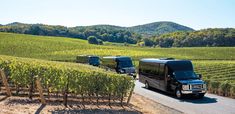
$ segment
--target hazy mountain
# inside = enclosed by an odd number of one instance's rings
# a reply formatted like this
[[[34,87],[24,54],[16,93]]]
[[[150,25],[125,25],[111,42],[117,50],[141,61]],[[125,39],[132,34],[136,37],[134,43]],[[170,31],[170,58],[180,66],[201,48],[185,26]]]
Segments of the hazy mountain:
[[[85,26],[80,26],[78,27],[83,27],[105,29],[123,30],[127,30],[133,32],[144,35],[148,35],[150,36],[155,35],[159,35],[163,34],[168,33],[179,31],[193,31],[195,30],[189,27],[185,26],[172,22],[163,21],[161,22],[157,22],[141,25],[130,27],[123,27],[111,25],[101,25]]]
[[[160,22],[156,22],[147,24],[139,25],[131,27],[124,27],[112,25],[100,25],[84,26],[70,27],[70,28],[87,29],[85,28],[94,29],[98,29],[115,30],[127,30],[131,32],[133,32],[144,35],[151,35],[149,36],[156,35],[160,35],[165,33],[169,33],[179,31],[195,31],[192,28],[182,25],[172,22],[162,21]],[[4,26],[19,26],[36,25],[34,24],[26,24],[18,22],[14,22],[6,25]],[[38,25],[44,25],[42,24],[35,24]]]
[[[113,25],[92,25],[90,26],[78,26],[75,28],[88,28],[101,29],[106,29],[119,30],[126,30],[126,27],[117,26]]]
[[[141,25],[130,27],[128,28],[129,30],[140,34],[151,35],[160,35],[165,33],[169,33],[179,31],[194,31],[193,29],[179,24],[172,22],[162,21],[164,22],[157,22]]]

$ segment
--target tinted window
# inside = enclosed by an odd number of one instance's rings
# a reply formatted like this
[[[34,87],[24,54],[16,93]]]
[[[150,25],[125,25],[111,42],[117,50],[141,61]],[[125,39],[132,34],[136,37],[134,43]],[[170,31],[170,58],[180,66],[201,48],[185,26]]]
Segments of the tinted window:
[[[168,62],[167,64],[170,68],[171,69],[174,71],[192,71],[193,69],[192,63],[189,61],[170,61],[172,62]]]
[[[89,62],[92,63],[99,63],[99,58],[97,57],[90,57]]]
[[[133,65],[131,59],[127,59],[125,60],[119,60],[118,63],[118,68],[124,68],[129,67],[133,67]]]
[[[89,61],[90,59],[90,62],[99,62],[99,58],[97,57],[90,57]]]
[[[86,56],[77,56],[77,62],[82,63],[88,63],[88,57]]]
[[[150,76],[150,74],[152,78],[153,77],[157,78],[158,77],[159,69],[159,64],[155,63],[146,63],[142,62],[142,64],[141,62],[139,68],[140,66],[140,73],[143,74],[147,74],[145,75]]]
[[[155,75],[159,75],[159,70],[160,64],[156,63],[155,64],[153,67],[154,73]]]
[[[160,64],[159,71],[159,75],[164,75],[164,64]]]
[[[194,73],[196,72],[190,71],[176,71],[172,74],[174,74],[176,79],[181,80],[194,79],[199,79],[199,77]]]
[[[142,62],[139,64],[140,73],[145,74],[148,72],[149,72],[147,66],[147,64]]]

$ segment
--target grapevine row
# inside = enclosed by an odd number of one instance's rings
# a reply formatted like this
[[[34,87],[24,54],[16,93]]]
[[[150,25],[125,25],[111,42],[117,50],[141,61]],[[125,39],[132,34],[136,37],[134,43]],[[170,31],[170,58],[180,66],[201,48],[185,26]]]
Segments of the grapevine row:
[[[40,79],[42,86],[52,92],[52,91],[63,92],[67,89],[67,92],[83,96],[90,96],[94,95],[100,97],[116,98],[122,101],[127,95],[130,91],[134,85],[132,78],[125,75],[116,74],[111,72],[104,71],[103,69],[97,68],[91,66],[79,64],[67,63],[53,62],[33,59],[29,59],[13,57],[5,56],[0,56],[0,68],[4,70],[5,74],[7,75],[11,82],[18,86],[23,87],[30,87],[33,82],[34,82],[36,77]]]
[[[234,62],[220,61],[212,62],[214,61],[195,61],[194,63],[196,72],[202,74],[204,79],[207,83],[209,92],[217,94],[224,96],[228,96],[233,97],[235,98],[235,64]]]

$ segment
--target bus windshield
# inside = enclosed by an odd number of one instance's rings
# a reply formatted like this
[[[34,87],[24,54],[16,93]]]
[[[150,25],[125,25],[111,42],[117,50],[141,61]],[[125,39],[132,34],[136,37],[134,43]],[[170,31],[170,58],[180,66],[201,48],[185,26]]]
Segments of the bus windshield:
[[[134,67],[133,66],[132,61],[130,60],[121,60],[123,61],[119,61],[118,66],[120,68]]]
[[[199,77],[194,73],[196,72],[190,71],[176,71],[172,74],[174,74],[176,79],[181,80],[194,79],[199,79]]]
[[[89,62],[92,63],[99,63],[99,58],[97,57],[90,57]]]

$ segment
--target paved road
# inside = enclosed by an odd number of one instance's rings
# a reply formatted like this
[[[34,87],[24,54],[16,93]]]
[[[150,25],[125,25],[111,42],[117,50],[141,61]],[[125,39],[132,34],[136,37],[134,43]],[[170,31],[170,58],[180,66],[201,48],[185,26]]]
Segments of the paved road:
[[[206,94],[204,98],[202,99],[195,99],[187,98],[180,100],[176,98],[172,95],[167,94],[163,92],[153,89],[149,90],[144,88],[144,84],[143,84],[138,81],[136,81],[136,86],[134,92],[140,95],[144,96],[157,102],[170,107],[178,110],[188,114],[235,114],[235,99],[228,98],[215,95],[211,94]]]

